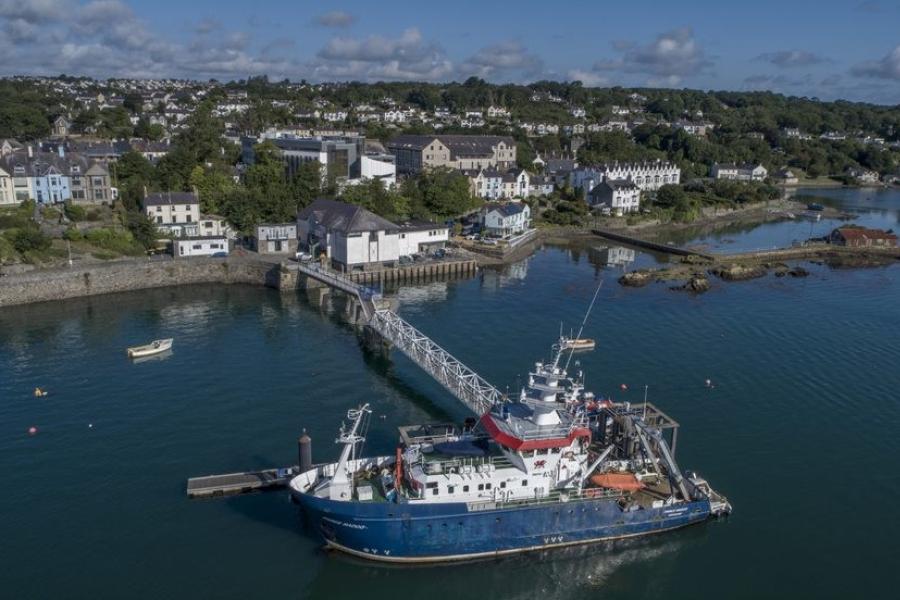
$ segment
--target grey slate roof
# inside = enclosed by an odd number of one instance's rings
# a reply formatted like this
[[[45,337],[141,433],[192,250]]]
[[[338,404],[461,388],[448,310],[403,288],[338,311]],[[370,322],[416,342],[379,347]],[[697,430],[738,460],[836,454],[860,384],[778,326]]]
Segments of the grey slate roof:
[[[90,169],[94,169],[93,173],[107,175],[108,171],[98,163],[93,163],[83,156],[75,153],[66,153],[63,158],[56,152],[38,152],[29,158],[26,152],[21,151],[10,154],[0,159],[0,166],[7,172],[12,174],[17,165],[24,168],[25,176],[34,177],[42,177],[48,174],[57,173],[64,176],[77,175],[86,175]],[[79,167],[79,173],[72,173],[73,166]]]
[[[357,233],[375,231],[389,231],[394,232],[399,229],[397,225],[359,206],[333,200],[323,199],[317,199],[298,214],[298,220],[308,220],[312,217],[320,224],[329,230],[344,233]]]
[[[190,192],[160,192],[148,194],[143,201],[143,206],[158,206],[182,204],[199,204],[199,200],[196,195]]]
[[[449,148],[453,160],[459,156],[472,157],[492,156],[494,147],[503,142],[509,146],[516,146],[513,138],[509,136],[471,135],[400,135],[391,140],[388,144],[388,148],[402,148],[419,150],[423,149],[436,139]]]
[[[495,210],[505,217],[511,216],[524,211],[525,204],[523,203],[508,202],[510,203],[486,203],[484,207],[486,214]]]

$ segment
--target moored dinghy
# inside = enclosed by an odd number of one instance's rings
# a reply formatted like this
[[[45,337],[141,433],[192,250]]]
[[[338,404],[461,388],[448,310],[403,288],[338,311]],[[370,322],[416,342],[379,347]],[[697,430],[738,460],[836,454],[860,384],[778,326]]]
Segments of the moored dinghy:
[[[171,349],[173,344],[173,338],[169,338],[165,339],[156,340],[148,344],[139,346],[131,347],[127,348],[127,354],[129,358],[137,358],[151,356],[165,352]]]
[[[560,339],[560,344],[563,350],[591,350],[595,348],[596,344],[595,340],[590,338],[566,338],[564,337]]]

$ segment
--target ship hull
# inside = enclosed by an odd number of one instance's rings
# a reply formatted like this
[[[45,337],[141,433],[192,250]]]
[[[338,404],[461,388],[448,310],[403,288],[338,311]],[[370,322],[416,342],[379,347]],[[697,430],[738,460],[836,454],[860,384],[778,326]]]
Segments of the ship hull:
[[[293,499],[299,503],[311,528],[329,547],[367,559],[389,562],[420,563],[471,560],[652,534],[679,528],[707,520],[711,516],[709,500],[705,500],[623,513],[615,501],[607,498],[501,508],[463,503],[364,503],[335,501],[292,490]]]

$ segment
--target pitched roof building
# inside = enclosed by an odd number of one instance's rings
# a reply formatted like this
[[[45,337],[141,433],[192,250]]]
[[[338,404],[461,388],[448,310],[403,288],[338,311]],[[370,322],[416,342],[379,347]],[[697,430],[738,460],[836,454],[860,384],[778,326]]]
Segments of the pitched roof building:
[[[417,173],[427,168],[442,167],[461,170],[470,170],[490,168],[507,169],[516,165],[516,145],[514,139],[509,136],[451,135],[401,135],[387,143],[387,149],[395,156],[398,173]]]

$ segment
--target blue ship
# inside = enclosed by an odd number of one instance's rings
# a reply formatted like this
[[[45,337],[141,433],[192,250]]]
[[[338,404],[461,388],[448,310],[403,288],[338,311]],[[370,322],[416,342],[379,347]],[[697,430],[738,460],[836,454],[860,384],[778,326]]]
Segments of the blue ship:
[[[558,343],[553,360],[536,364],[518,398],[501,398],[460,427],[448,423],[400,427],[400,442],[394,455],[363,457],[355,456],[372,409],[366,404],[348,412],[349,425],[342,427],[337,441],[344,446],[337,462],[310,467],[291,480],[289,487],[292,499],[299,504],[310,527],[327,547],[370,560],[404,563],[422,563],[470,560],[660,533],[731,513],[731,504],[696,473],[683,474],[675,460],[678,424],[650,402],[635,404],[599,399],[584,389],[582,372],[570,376],[561,361],[565,344]]]

